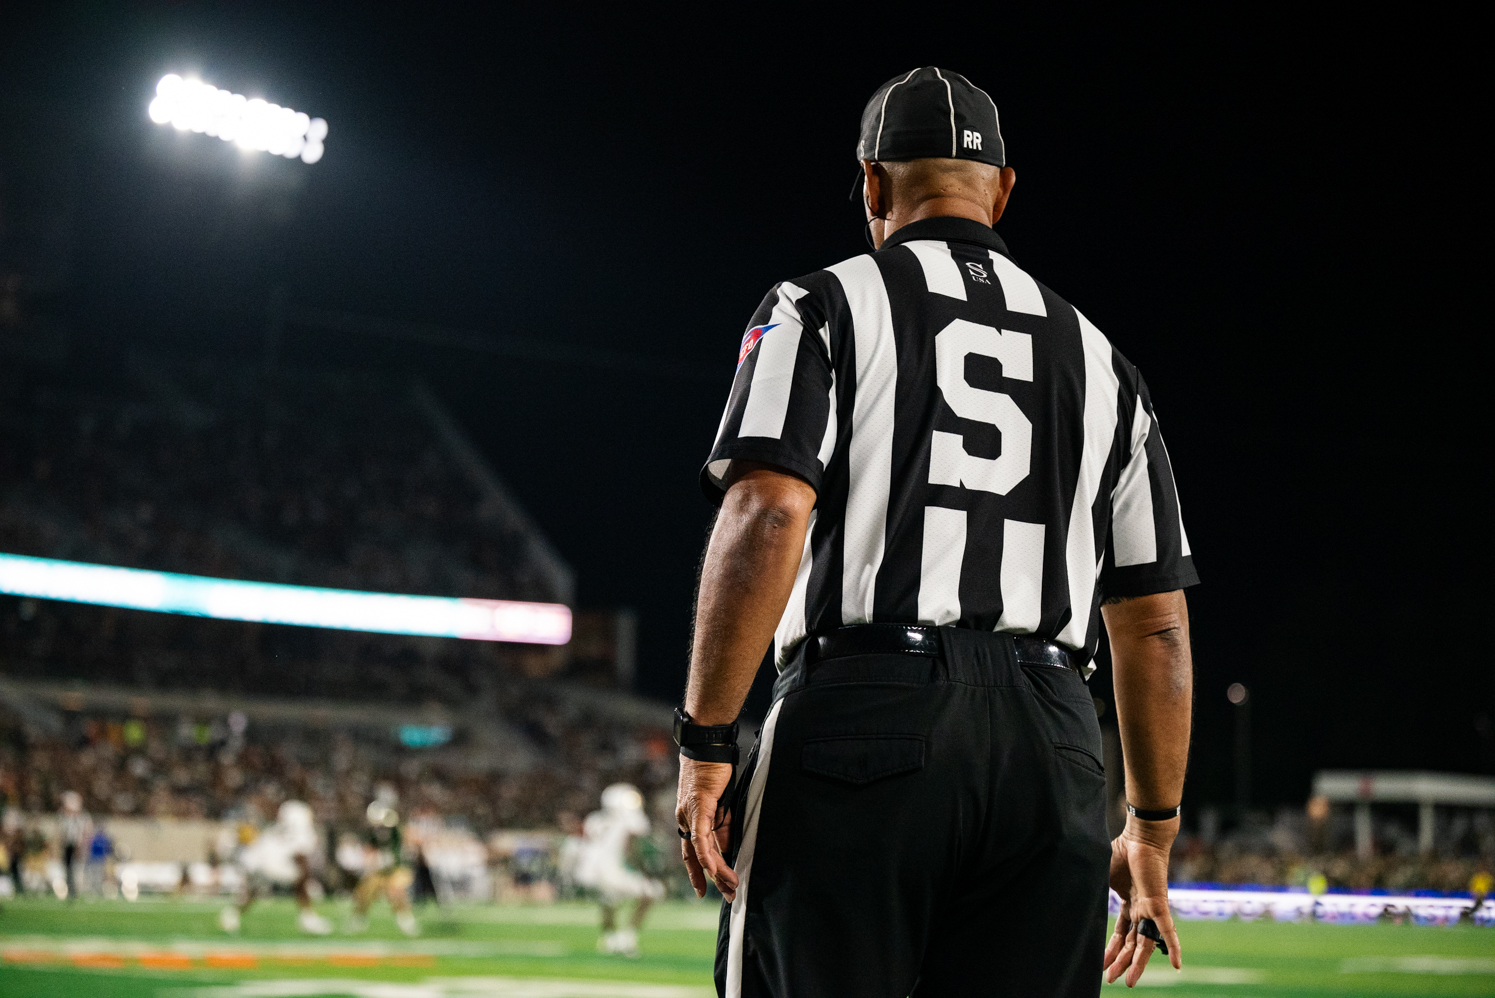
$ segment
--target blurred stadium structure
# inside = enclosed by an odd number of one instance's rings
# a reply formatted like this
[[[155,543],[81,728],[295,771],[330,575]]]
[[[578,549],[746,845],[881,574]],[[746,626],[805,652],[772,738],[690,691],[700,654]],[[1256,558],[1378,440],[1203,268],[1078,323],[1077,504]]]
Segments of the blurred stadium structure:
[[[305,799],[325,826],[330,850],[342,831],[356,831],[376,785],[391,785],[424,835],[446,889],[492,895],[485,836],[508,828],[550,828],[593,809],[602,786],[628,780],[654,798],[674,785],[668,707],[630,695],[634,622],[627,612],[578,613],[572,644],[561,648],[244,623],[10,596],[0,598],[0,789],[12,809],[13,839],[35,888],[55,882],[56,836],[41,848],[64,792],[75,789],[132,861],[122,882],[134,890],[176,888],[185,861],[198,888],[232,889],[213,864],[227,854],[215,829],[265,823],[284,799]],[[291,584],[457,597],[571,603],[573,574],[427,388],[368,373],[266,371],[137,354],[123,369],[81,378],[77,369],[8,352],[0,378],[0,549],[10,554]],[[508,848],[500,836],[494,852],[534,867],[533,850]]]

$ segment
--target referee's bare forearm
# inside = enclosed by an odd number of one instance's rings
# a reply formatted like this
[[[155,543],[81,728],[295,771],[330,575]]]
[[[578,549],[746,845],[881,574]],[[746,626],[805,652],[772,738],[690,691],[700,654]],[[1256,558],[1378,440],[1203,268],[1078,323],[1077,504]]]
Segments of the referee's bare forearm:
[[[1102,610],[1112,649],[1114,690],[1125,764],[1127,801],[1139,809],[1158,810],[1173,808],[1180,803],[1189,748],[1192,702],[1192,663],[1187,606],[1182,590],[1106,603]]]
[[[803,551],[807,524],[817,496],[804,480],[762,465],[733,462],[733,480],[726,493],[705,556],[697,602],[691,662],[684,707],[693,720],[702,724],[730,723],[736,719],[789,598]]]

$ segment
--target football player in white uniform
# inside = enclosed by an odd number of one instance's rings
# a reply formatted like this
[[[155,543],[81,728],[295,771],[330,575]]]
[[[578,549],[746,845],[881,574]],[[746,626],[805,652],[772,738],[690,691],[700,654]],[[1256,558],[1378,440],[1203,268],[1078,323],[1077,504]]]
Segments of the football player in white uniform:
[[[602,909],[602,935],[598,947],[602,952],[633,957],[639,956],[637,933],[652,902],[663,895],[663,884],[625,866],[625,857],[630,838],[648,835],[651,825],[643,809],[643,797],[637,789],[627,784],[615,784],[606,788],[601,795],[602,808],[585,818],[582,840],[575,856],[574,881],[581,886],[594,889],[599,893]],[[628,900],[636,902],[628,928],[617,929],[617,908]]]
[[[293,888],[299,909],[298,926],[307,933],[325,935],[332,931],[331,924],[312,909],[311,868],[320,851],[312,810],[305,803],[293,800],[281,803],[276,821],[238,851],[237,861],[244,874],[244,884],[237,902],[220,911],[220,925],[226,932],[235,933],[240,927],[242,914],[262,895],[277,886]]]

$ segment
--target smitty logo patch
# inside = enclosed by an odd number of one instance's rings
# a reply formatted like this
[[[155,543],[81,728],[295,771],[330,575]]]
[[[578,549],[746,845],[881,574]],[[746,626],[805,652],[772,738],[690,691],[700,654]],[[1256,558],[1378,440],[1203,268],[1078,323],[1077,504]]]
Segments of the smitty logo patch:
[[[745,333],[741,343],[737,364],[739,368],[753,348],[766,332],[780,324],[774,323],[751,328]]]

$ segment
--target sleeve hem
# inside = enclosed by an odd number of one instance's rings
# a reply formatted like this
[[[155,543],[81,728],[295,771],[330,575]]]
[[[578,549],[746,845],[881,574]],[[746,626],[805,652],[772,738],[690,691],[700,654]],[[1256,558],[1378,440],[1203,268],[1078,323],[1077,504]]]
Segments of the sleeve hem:
[[[743,460],[754,461],[777,467],[805,480],[819,494],[824,470],[817,459],[813,458],[805,462],[783,453],[780,442],[766,439],[756,442],[750,439],[738,440],[715,451],[700,473],[700,485],[705,498],[714,505],[719,506],[726,491],[711,470],[712,465],[722,461]]]
[[[1114,583],[1102,583],[1103,598],[1118,597],[1140,597],[1179,590],[1199,584],[1199,578],[1197,572],[1190,568],[1186,570],[1162,576],[1154,576]]]

